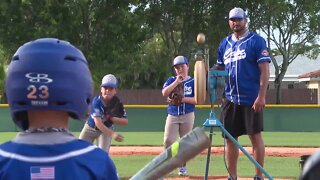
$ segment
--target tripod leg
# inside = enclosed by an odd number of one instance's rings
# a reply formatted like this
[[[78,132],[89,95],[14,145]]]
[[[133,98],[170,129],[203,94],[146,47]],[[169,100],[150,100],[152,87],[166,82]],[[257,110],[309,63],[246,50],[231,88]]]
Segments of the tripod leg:
[[[211,150],[212,141],[213,131],[213,127],[210,127],[210,132],[209,136],[210,142],[210,146],[208,147],[207,158],[206,164],[205,175],[204,180],[207,180],[208,178],[209,166],[210,162]]]
[[[260,169],[260,171],[264,174],[270,179],[268,180],[273,180],[273,179],[264,169],[248,152],[237,142],[239,141],[236,141],[228,131],[222,126],[220,126],[220,128],[225,135],[242,151],[255,166]]]

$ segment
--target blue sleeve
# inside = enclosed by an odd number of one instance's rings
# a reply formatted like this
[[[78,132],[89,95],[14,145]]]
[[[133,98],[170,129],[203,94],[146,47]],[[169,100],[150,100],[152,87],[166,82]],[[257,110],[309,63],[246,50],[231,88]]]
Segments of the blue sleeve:
[[[101,107],[101,103],[98,102],[100,101],[99,98],[94,98],[94,99],[91,106],[91,114],[89,114],[93,117],[101,117],[105,114],[104,113],[102,110],[103,108]]]
[[[218,47],[218,52],[217,61],[217,65],[222,66],[224,66],[224,54],[226,46],[227,40],[226,42],[226,38],[222,40]]]
[[[257,34],[255,44],[257,61],[258,64],[265,62],[269,62],[270,64],[271,60],[269,54],[268,48],[267,48],[265,40],[260,36],[258,35]]]
[[[171,77],[170,76],[164,84],[162,89],[163,89],[168,86],[175,81],[176,77],[172,76]]]

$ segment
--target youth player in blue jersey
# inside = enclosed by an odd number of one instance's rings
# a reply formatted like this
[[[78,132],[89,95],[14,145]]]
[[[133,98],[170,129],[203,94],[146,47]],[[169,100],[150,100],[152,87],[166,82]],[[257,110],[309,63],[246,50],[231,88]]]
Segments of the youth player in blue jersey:
[[[257,34],[249,31],[247,27],[247,19],[244,11],[240,8],[234,8],[229,13],[229,25],[233,33],[221,41],[218,51],[217,69],[227,69],[229,76],[225,89],[226,100],[223,104],[222,109],[222,120],[225,127],[235,139],[242,135],[247,134],[251,141],[254,152],[254,156],[259,164],[263,167],[265,152],[265,148],[261,132],[263,129],[263,109],[266,103],[266,97],[269,75],[269,67],[270,59],[265,40]],[[231,140],[227,139],[227,162],[229,170],[229,179],[237,179],[237,161],[239,154],[237,146],[233,144]],[[262,179],[262,172],[256,168],[256,174],[254,178],[256,180]]]
[[[172,76],[167,79],[163,86],[162,92],[163,96],[168,97],[173,90],[182,82],[183,92],[184,94],[180,104],[176,105],[169,104],[167,111],[167,116],[164,135],[164,147],[165,149],[172,145],[176,140],[178,134],[180,138],[191,131],[193,127],[195,116],[194,112],[195,110],[195,106],[196,102],[194,98],[194,79],[188,75],[189,70],[189,66],[187,58],[183,56],[177,56],[173,61],[173,65],[176,75],[177,76]],[[187,172],[185,164],[179,168],[179,175],[186,176]]]
[[[108,74],[103,77],[100,87],[101,95],[94,97],[93,101],[90,108],[90,115],[80,134],[79,138],[86,140],[92,144],[96,139],[99,147],[108,153],[111,145],[112,138],[120,142],[123,140],[123,136],[114,131],[113,130],[113,124],[120,125],[127,125],[128,123],[127,115],[124,107],[119,98],[116,96],[118,83],[116,78],[113,74]]]
[[[72,180],[76,179],[83,180],[101,179],[116,180],[118,179],[115,166],[113,162],[106,153],[99,148],[87,142],[74,137],[68,129],[68,121],[69,117],[80,120],[85,117],[93,92],[93,83],[87,61],[81,51],[69,43],[58,39],[48,38],[42,38],[25,44],[20,47],[13,56],[7,73],[6,86],[6,91],[13,120],[23,131],[19,133],[13,140],[0,145],[0,179],[13,180],[23,179],[24,180],[55,179]]]

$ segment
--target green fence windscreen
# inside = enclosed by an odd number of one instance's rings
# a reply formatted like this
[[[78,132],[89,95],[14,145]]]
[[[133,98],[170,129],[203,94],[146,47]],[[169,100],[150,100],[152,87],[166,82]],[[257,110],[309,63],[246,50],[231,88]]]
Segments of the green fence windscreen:
[[[308,132],[320,132],[320,107],[267,107],[264,112],[264,131],[278,131],[283,132],[287,131]],[[162,107],[156,108],[130,107],[126,107],[129,123],[127,126],[116,126],[116,131],[142,132],[159,131],[164,131],[164,128],[166,116],[166,108]],[[0,124],[0,131],[17,131],[19,130],[14,124],[11,119],[10,111],[8,107],[0,107],[0,115],[1,119]],[[201,126],[209,116],[210,110],[209,108],[196,108],[196,115],[195,126]],[[75,131],[81,131],[83,126],[83,122],[73,120],[69,120],[70,130]],[[217,117],[220,117],[220,112],[218,108],[215,113]]]

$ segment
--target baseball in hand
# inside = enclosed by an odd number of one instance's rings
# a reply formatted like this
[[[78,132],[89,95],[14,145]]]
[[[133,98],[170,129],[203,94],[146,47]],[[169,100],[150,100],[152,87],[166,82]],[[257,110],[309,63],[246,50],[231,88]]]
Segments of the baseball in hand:
[[[203,44],[205,41],[205,35],[203,33],[199,33],[197,36],[197,43],[199,44]]]

